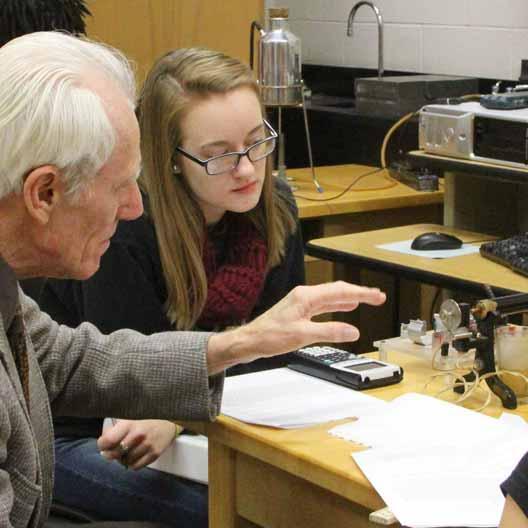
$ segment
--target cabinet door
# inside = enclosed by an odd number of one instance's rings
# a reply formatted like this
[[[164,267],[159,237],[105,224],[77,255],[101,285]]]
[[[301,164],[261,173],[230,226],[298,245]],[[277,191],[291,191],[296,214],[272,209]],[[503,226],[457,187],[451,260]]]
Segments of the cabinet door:
[[[128,57],[136,62],[138,69],[138,79],[141,83],[147,72],[157,58],[170,50],[181,47],[200,46],[219,50],[247,62],[249,58],[249,38],[250,24],[254,19],[262,22],[264,14],[264,0],[88,0],[87,4],[93,15],[87,18],[87,34],[91,38],[105,42],[123,51]]]

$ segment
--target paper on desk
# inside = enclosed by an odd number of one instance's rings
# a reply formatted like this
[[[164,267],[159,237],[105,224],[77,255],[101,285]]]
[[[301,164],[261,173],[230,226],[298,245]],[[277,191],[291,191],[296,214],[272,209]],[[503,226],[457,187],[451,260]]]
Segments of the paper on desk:
[[[510,426],[524,432],[528,435],[528,424],[525,419],[521,416],[517,415],[507,412],[503,412],[499,419],[500,422],[506,423]]]
[[[384,407],[377,409],[375,413],[365,415],[359,420],[335,427],[328,432],[333,435],[372,447],[421,446],[449,445],[458,446],[463,438],[466,443],[472,441],[492,442],[504,428],[510,431],[511,427],[507,423],[436,398],[416,393],[407,393],[393,400]]]
[[[526,438],[509,438],[505,436],[499,442],[491,445],[479,442],[468,444],[461,438],[458,446],[432,449],[428,446],[388,447],[353,453],[353,458],[401,524],[410,528],[428,528],[462,526],[467,527],[498,527],[504,500],[499,485],[506,479],[527,450]]]
[[[463,244],[459,249],[443,250],[436,250],[420,251],[411,249],[412,240],[405,240],[402,241],[384,244],[376,246],[377,248],[426,258],[437,259],[449,258],[471,254],[479,252],[479,246],[475,246],[470,244]]]
[[[298,428],[344,418],[361,416],[375,412],[387,404],[383,401],[363,393],[285,368],[281,368],[242,375],[229,377],[225,381],[221,412],[236,419],[249,423],[281,428]]]
[[[362,416],[359,421],[332,428],[331,433],[346,439],[374,446],[371,450],[351,454],[355,461],[402,525],[414,528],[428,528],[452,526],[482,527],[497,526],[504,502],[499,486],[508,476],[528,448],[528,433],[518,422],[514,423],[507,417],[498,420],[428,396],[410,393],[397,398],[372,415]]]

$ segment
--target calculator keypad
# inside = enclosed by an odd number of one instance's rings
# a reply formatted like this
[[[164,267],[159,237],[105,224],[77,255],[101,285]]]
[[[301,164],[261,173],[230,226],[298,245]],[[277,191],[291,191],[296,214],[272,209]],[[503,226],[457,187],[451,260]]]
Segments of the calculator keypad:
[[[299,349],[297,353],[302,357],[308,358],[325,364],[329,364],[349,360],[357,357],[356,355],[330,346],[312,346]]]

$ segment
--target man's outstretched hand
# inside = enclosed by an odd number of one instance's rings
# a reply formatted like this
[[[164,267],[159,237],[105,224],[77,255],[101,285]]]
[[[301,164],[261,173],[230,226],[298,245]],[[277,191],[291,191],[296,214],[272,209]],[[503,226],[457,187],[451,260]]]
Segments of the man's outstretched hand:
[[[312,316],[331,312],[341,312],[355,310],[360,303],[379,305],[385,303],[386,295],[376,288],[368,288],[343,282],[334,282],[311,286],[298,286],[274,306],[255,320],[239,328],[212,336],[209,341],[208,354],[208,365],[210,374],[214,374],[238,363],[246,363],[262,357],[274,356],[289,352],[316,342],[338,342],[356,341],[359,337],[359,330],[352,325],[342,322],[312,322]]]

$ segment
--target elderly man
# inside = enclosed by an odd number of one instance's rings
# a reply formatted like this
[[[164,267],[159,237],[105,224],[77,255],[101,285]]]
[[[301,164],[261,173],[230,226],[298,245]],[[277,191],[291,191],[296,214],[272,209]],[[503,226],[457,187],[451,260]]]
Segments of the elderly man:
[[[119,221],[137,218],[143,210],[136,180],[140,170],[139,132],[134,113],[134,80],[126,60],[115,50],[57,33],[36,33],[15,39],[0,49],[0,255],[0,527],[41,527],[47,516],[51,499],[53,462],[51,412],[70,415],[205,420],[213,419],[219,411],[225,367],[289,351],[316,341],[347,342],[358,338],[358,330],[341,322],[313,323],[311,317],[324,312],[352,310],[360,303],[381,304],[386,297],[379,290],[338,283],[296,289],[268,312],[248,325],[223,333],[173,332],[146,337],[128,329],[104,336],[88,323],[74,330],[56,324],[16,286],[19,278],[42,276],[88,278],[95,272]],[[104,450],[116,459],[127,446],[107,445]]]

